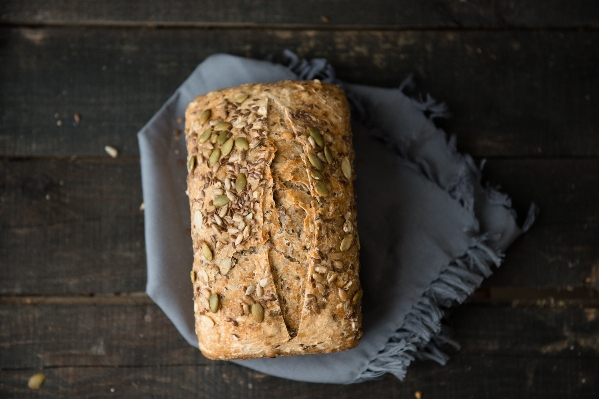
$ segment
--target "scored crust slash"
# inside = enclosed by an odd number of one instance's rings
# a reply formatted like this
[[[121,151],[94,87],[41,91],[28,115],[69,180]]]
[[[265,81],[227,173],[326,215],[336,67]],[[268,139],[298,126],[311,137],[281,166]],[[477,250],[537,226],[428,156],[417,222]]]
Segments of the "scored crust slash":
[[[337,352],[355,347],[362,334],[361,298],[362,292],[359,280],[359,243],[357,231],[353,165],[354,157],[348,104],[344,92],[337,86],[315,81],[285,81],[272,84],[250,84],[208,93],[193,100],[186,110],[186,139],[188,154],[188,193],[190,202],[194,259],[191,278],[194,288],[194,309],[199,346],[204,355],[212,359],[240,359]]]

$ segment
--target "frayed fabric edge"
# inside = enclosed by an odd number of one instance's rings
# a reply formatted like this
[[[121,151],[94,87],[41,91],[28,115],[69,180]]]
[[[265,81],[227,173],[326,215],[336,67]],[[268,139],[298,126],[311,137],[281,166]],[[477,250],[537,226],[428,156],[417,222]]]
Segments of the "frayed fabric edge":
[[[478,288],[484,279],[492,274],[492,266],[500,266],[504,255],[485,244],[490,239],[485,233],[471,238],[471,243],[466,253],[462,256],[453,260],[424,293],[405,318],[402,326],[390,338],[385,346],[367,366],[355,382],[359,383],[380,378],[385,374],[389,373],[401,380],[405,379],[408,367],[414,359],[427,359],[445,365],[450,357],[440,349],[447,344],[459,350],[459,344],[449,338],[449,333],[443,329],[442,322],[446,310],[461,303]],[[285,49],[284,56],[288,61],[286,66],[302,80],[319,79],[323,81],[338,84],[345,88],[344,82],[336,79],[334,69],[325,59],[302,60],[294,53]],[[428,94],[423,98],[410,98],[411,102],[431,120],[450,116],[446,104],[438,102]],[[455,187],[443,188],[466,208],[472,211],[474,189],[460,186],[471,186],[473,182],[466,182],[458,176]],[[511,209],[511,200],[508,195],[500,192],[498,187],[486,186],[488,200]],[[368,121],[368,111],[354,95],[346,90],[352,111],[361,120]],[[534,222],[540,208],[533,203],[521,228],[522,232],[528,231]],[[401,147],[401,143],[392,142],[382,132],[378,132],[382,141],[395,150],[403,161],[410,162]],[[478,168],[469,155],[462,155],[480,184],[484,160]],[[402,92],[416,88],[413,75],[409,75],[398,88]],[[456,155],[455,136],[451,136],[447,142],[448,146]],[[423,165],[419,162],[418,166],[422,169]]]
[[[449,338],[449,333],[443,330],[442,321],[446,309],[461,303],[478,288],[486,276],[491,274],[490,265],[500,266],[502,259],[501,255],[483,243],[487,239],[481,235],[463,256],[453,261],[439,276],[423,294],[421,298],[413,307],[406,317],[402,327],[396,331],[379,354],[368,365],[355,382],[359,383],[380,378],[385,374],[389,373],[401,380],[405,378],[408,367],[413,360],[418,359],[432,360],[444,366],[450,357],[440,349],[443,345],[450,345],[459,350],[459,344]]]

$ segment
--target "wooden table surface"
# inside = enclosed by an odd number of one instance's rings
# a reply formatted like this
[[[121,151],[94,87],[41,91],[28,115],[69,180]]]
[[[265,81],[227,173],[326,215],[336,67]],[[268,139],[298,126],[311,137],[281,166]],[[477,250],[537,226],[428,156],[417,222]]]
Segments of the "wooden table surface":
[[[0,398],[93,398],[110,396],[132,398],[415,398],[479,398],[483,397],[598,398],[599,390],[599,1],[555,1],[451,0],[391,1],[180,0],[135,2],[130,0],[0,0]],[[379,381],[350,386],[302,383],[266,376],[229,363],[209,361],[185,342],[159,308],[144,293],[146,278],[140,167],[136,134],[198,64],[213,52],[224,52],[261,59],[272,53],[278,58],[286,47],[305,57],[327,57],[344,81],[394,87],[413,72],[420,90],[446,102],[455,116],[440,126],[458,137],[458,150],[488,161],[483,178],[502,185],[522,215],[532,200],[542,208],[536,225],[508,250],[504,264],[467,303],[454,311],[448,321],[462,347],[444,367],[430,362],[414,362],[404,382],[388,376]],[[27,388],[28,377],[40,371],[48,377],[38,392]],[[120,156],[113,160],[103,151],[106,144],[119,148]]]

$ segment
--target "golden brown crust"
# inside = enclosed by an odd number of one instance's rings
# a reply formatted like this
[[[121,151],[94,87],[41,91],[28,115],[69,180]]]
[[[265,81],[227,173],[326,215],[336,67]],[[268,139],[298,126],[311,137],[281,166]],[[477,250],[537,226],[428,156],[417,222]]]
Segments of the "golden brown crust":
[[[212,359],[240,359],[341,351],[355,347],[361,336],[361,290],[358,277],[359,269],[352,147],[349,111],[345,95],[339,87],[315,81],[287,81],[271,84],[252,84],[211,92],[192,101],[186,111],[186,133],[188,156],[188,192],[192,217],[194,308],[199,345],[204,355]]]

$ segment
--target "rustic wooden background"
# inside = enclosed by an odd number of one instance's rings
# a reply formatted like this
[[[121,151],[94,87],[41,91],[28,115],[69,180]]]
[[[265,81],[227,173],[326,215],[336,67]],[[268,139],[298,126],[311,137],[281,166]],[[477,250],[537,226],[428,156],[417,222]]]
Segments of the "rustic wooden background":
[[[479,398],[483,397],[598,398],[599,382],[599,2],[591,0],[443,0],[399,1],[171,0],[167,2],[122,0],[0,0],[0,398],[93,398],[109,396],[133,398],[415,398]],[[458,137],[458,148],[488,162],[484,178],[502,184],[521,213],[533,199],[542,209],[535,227],[511,247],[503,265],[466,304],[451,314],[450,322],[462,347],[444,368],[431,362],[414,362],[404,383],[392,377],[354,386],[323,385],[288,381],[256,373],[232,364],[207,360],[186,344],[162,312],[145,296],[145,262],[139,158],[136,133],[197,65],[211,53],[224,52],[258,58],[279,54],[287,47],[306,57],[327,57],[346,81],[392,87],[413,71],[420,91],[446,101],[455,116],[441,126]],[[48,378],[39,392],[27,388],[27,377],[41,370]],[[104,151],[105,144],[117,147],[122,156],[111,160]]]

